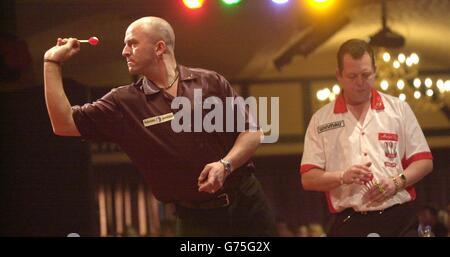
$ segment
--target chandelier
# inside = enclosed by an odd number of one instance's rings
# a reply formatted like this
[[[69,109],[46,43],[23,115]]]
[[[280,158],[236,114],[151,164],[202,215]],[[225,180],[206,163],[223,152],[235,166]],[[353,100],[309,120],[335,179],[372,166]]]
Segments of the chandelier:
[[[375,83],[379,90],[388,94],[399,97],[400,100],[408,102],[412,107],[424,109],[426,111],[435,111],[442,110],[446,111],[450,105],[450,80],[445,80],[441,78],[432,78],[428,76],[419,76],[419,66],[420,58],[415,52],[408,55],[401,52],[395,54],[391,53],[385,49],[380,48],[376,50],[377,78]]]

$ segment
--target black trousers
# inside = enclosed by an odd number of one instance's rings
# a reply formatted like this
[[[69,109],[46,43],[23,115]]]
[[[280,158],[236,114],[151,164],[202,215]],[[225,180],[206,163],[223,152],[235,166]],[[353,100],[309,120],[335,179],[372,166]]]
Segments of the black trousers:
[[[417,229],[413,226],[416,224],[416,209],[413,201],[403,204],[395,205],[382,211],[373,211],[365,213],[356,212],[352,209],[347,209],[333,216],[334,221],[328,233],[328,236],[336,236],[365,237],[372,233],[375,233],[383,237],[406,236],[411,235],[411,231]]]
[[[276,229],[274,215],[266,199],[259,182],[253,174],[243,177],[232,194],[230,206],[211,209],[196,209],[186,208],[175,204],[176,208],[177,224],[177,236],[276,236]]]

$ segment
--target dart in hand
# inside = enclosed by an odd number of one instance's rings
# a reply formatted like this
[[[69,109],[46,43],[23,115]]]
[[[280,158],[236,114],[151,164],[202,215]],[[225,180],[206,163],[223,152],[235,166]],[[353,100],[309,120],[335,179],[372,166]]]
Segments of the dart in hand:
[[[89,44],[94,46],[98,44],[99,43],[99,39],[98,38],[94,36],[95,37],[91,37],[87,40],[77,40],[81,43],[89,43]]]

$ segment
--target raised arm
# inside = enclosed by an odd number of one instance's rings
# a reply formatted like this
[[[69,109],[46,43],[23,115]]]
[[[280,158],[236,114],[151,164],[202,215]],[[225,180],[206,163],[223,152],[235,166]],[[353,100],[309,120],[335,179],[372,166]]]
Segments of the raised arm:
[[[79,52],[80,48],[79,41],[73,38],[65,39],[58,38],[56,46],[53,47],[46,52],[44,56],[44,83],[46,103],[54,134],[62,136],[81,136],[74,122],[72,115],[72,111],[70,103],[64,91],[62,77],[62,73],[61,69],[62,63],[70,58],[74,55]]]

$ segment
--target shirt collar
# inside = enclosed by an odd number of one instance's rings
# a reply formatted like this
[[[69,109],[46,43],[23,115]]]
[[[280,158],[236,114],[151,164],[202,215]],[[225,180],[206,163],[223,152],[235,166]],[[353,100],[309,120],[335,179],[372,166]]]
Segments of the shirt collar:
[[[141,83],[141,87],[144,93],[144,94],[148,95],[152,95],[157,93],[160,92],[160,88],[156,86],[153,82],[145,77],[142,77]]]
[[[150,80],[145,77],[143,77],[136,83],[141,84],[140,86],[144,93],[144,94],[149,95],[155,94],[161,91],[160,88],[156,85]],[[183,81],[192,80],[198,77],[198,74],[197,74],[190,69],[184,66],[180,65],[178,65],[178,72],[180,73],[179,77],[179,81]]]
[[[198,74],[194,71],[193,70],[182,65],[178,65],[178,69],[180,74],[180,81],[184,81],[196,79],[198,76]]]
[[[374,89],[372,89],[371,93],[371,109],[372,109],[380,111],[380,110],[384,110],[384,106],[381,95],[380,95],[378,91]],[[346,105],[345,99],[343,95],[344,93],[343,91],[337,98],[335,102],[334,109],[334,113],[344,113],[348,111]]]

